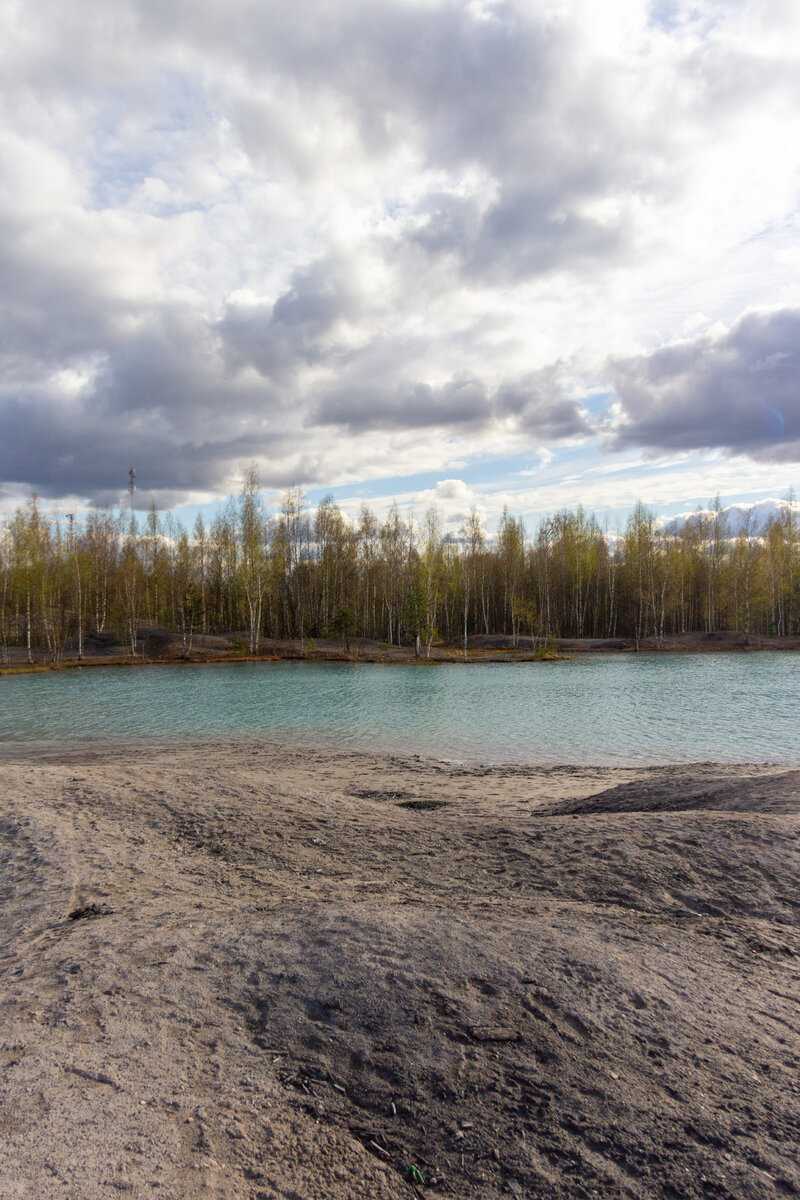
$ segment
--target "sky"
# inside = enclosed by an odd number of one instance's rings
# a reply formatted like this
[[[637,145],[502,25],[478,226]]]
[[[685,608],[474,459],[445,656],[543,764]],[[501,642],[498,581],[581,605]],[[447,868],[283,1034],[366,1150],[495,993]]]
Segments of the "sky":
[[[800,483],[800,9],[794,1],[682,0],[298,0],[289,6],[270,0],[0,0],[0,514],[36,493],[57,511],[118,504],[136,467],[136,501],[192,519],[238,491],[247,465],[256,463],[269,504],[289,485],[303,487],[312,503],[330,492],[345,510],[437,504],[452,527],[475,505],[490,528],[504,506],[533,524],[542,514],[581,503],[613,527],[639,498],[667,517],[721,497],[725,505],[779,497]]]

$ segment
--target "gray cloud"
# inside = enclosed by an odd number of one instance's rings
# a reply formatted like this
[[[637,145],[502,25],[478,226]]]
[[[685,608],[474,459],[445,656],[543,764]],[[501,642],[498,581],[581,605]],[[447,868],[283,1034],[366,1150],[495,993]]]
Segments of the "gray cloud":
[[[456,428],[487,426],[491,410],[485,385],[479,378],[452,379],[439,387],[422,382],[407,384],[357,381],[337,383],[314,412],[311,420],[322,425],[343,427],[352,433],[370,430],[397,430],[445,426]]]
[[[482,277],[502,279],[526,278],[587,265],[622,261],[632,248],[635,231],[630,218],[622,217],[609,224],[564,206],[564,196],[559,193],[548,195],[533,187],[507,188],[501,199],[489,209],[482,220],[479,232],[465,255],[465,266],[468,272]]]
[[[430,196],[426,200],[423,224],[409,235],[408,248],[418,247],[430,256],[450,258],[455,261],[460,272],[472,279],[501,283],[546,275],[550,273],[623,260],[629,252],[634,230],[630,221],[624,217],[610,224],[565,208],[565,195],[557,191],[549,194],[534,186],[508,186],[497,201],[482,211],[476,199],[449,195]]]
[[[37,372],[83,358],[116,341],[116,322],[123,311],[131,309],[108,292],[106,274],[84,260],[74,246],[52,246],[46,236],[34,237],[35,222],[0,216],[0,358],[6,380],[17,371],[27,374],[26,364],[34,364]]]
[[[136,465],[143,487],[164,497],[224,485],[233,467],[263,455],[279,457],[293,444],[281,424],[281,405],[268,385],[232,381],[222,370],[210,330],[190,311],[170,310],[154,314],[122,345],[105,355],[95,371],[78,387],[64,391],[57,380],[22,387],[7,384],[0,389],[0,478],[35,488],[42,496],[85,495],[102,504],[117,501],[130,465]]]
[[[319,364],[335,353],[335,330],[344,322],[357,320],[363,313],[364,304],[353,277],[352,266],[343,260],[325,259],[294,272],[289,288],[272,303],[229,303],[217,331],[223,343],[226,361],[234,369],[250,364],[265,376],[282,377],[302,364]]]
[[[282,441],[261,431],[257,437],[247,432],[201,441],[182,439],[179,430],[170,425],[165,432],[157,412],[145,412],[140,423],[128,417],[122,422],[112,414],[101,410],[92,396],[81,406],[65,406],[59,397],[27,396],[0,403],[0,423],[3,433],[0,443],[0,475],[11,484],[32,488],[44,497],[84,496],[99,504],[115,504],[125,489],[129,465],[136,465],[140,484],[147,496],[158,495],[161,503],[203,488],[217,489],[226,481],[232,463],[244,465],[258,453],[272,452],[278,460]],[[143,494],[138,495],[139,503],[146,504]]]
[[[800,460],[800,309],[786,309],[782,311],[746,314],[721,337],[705,336],[665,347],[650,354],[610,363],[610,373],[621,403],[621,416],[610,431],[609,444],[614,449],[635,446],[658,452],[719,448],[772,462]]]
[[[504,383],[492,392],[481,378],[467,376],[457,377],[437,386],[419,382],[385,386],[346,379],[328,393],[314,412],[312,420],[320,424],[341,426],[352,432],[371,430],[404,430],[441,426],[456,430],[490,428],[500,420],[511,418],[517,429],[532,438],[557,441],[590,434],[592,430],[585,413],[577,401],[567,397],[558,381],[556,370],[552,369]]]
[[[541,441],[560,441],[572,438],[590,436],[595,432],[586,412],[576,399],[567,395],[559,379],[559,367],[553,367],[530,373],[517,380],[504,383],[497,389],[494,406],[496,415],[501,418],[511,416],[517,419],[520,429],[531,437]]]

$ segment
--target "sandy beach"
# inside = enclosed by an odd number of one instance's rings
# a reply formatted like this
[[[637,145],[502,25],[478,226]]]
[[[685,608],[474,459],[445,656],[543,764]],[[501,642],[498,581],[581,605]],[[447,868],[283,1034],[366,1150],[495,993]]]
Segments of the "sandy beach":
[[[247,743],[240,745],[22,751],[2,759],[0,1196],[92,1200],[103,1196],[331,1200],[404,1197],[731,1200],[800,1195],[800,771],[767,766],[627,769],[464,767],[414,759]]]

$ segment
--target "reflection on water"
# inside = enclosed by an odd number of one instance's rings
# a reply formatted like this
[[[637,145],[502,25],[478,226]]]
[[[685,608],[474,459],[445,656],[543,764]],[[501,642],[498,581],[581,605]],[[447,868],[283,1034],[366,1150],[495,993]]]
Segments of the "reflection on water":
[[[731,654],[580,656],[561,663],[391,666],[311,663],[269,663],[96,669],[0,678],[0,742],[84,742],[178,739],[279,738],[481,762],[628,764],[701,761],[800,763],[800,657],[790,653]]]

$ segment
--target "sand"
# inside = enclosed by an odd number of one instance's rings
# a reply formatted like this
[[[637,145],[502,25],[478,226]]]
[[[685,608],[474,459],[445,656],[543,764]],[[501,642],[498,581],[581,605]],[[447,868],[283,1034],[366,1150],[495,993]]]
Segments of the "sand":
[[[463,768],[424,760],[253,744],[21,752],[0,761],[2,929],[0,936],[0,1196],[84,1200],[114,1196],[307,1200],[386,1197],[533,1198],[759,1198],[800,1194],[800,771],[765,766],[622,769]]]

